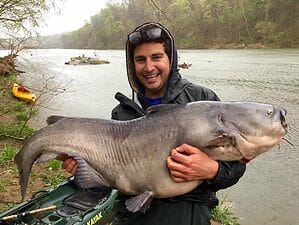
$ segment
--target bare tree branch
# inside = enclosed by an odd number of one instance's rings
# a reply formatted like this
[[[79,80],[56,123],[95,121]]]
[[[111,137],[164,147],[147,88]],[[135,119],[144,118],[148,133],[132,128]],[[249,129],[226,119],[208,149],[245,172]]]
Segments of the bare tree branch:
[[[147,1],[154,11],[158,11],[160,13],[158,14],[162,14],[169,22],[173,22],[172,21],[168,16],[166,12],[162,9],[161,9],[155,0],[147,0]]]

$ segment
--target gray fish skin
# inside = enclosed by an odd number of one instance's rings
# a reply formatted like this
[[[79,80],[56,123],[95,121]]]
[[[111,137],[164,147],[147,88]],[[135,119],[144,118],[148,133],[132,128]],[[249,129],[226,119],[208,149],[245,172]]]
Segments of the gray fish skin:
[[[84,187],[99,186],[113,187],[125,193],[138,196],[128,202],[127,208],[131,211],[145,211],[149,205],[152,198],[165,198],[180,195],[189,192],[198,186],[201,181],[197,181],[178,183],[172,180],[166,165],[166,160],[171,150],[184,142],[199,148],[216,160],[230,161],[244,159],[252,159],[280,143],[287,131],[287,125],[285,121],[286,110],[280,107],[262,103],[242,102],[222,102],[200,101],[190,103],[184,106],[180,105],[161,105],[150,108],[148,116],[129,121],[119,121],[85,118],[58,117],[54,116],[48,120],[52,124],[40,130],[30,138],[18,153],[15,158],[20,177],[21,193],[24,199],[31,169],[34,162],[43,162],[64,154],[75,157],[78,161],[79,165],[76,176],[79,184]]]

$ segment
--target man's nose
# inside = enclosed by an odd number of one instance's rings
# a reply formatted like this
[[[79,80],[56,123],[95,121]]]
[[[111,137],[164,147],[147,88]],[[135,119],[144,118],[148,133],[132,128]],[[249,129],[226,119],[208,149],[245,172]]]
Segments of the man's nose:
[[[154,68],[154,63],[151,59],[147,59],[146,61],[144,70],[147,72],[151,72]]]

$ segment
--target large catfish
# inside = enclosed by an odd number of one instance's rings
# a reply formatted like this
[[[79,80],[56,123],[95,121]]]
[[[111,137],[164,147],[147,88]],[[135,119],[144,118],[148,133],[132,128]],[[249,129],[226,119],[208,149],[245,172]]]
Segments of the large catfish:
[[[148,115],[141,118],[129,121],[120,121],[86,118],[75,118],[53,116],[49,118],[50,124],[32,136],[18,153],[15,159],[19,171],[22,197],[24,198],[32,166],[35,161],[42,162],[55,158],[65,154],[78,160],[78,167],[75,179],[79,185],[86,188],[103,186],[112,187],[131,195],[137,195],[126,202],[129,211],[144,211],[148,208],[152,198],[165,198],[180,195],[189,192],[199,185],[200,181],[178,183],[172,180],[166,165],[166,159],[172,149],[183,143],[187,143],[200,149],[216,160],[223,160],[228,161],[245,159],[250,160],[281,142],[287,131],[287,125],[285,121],[286,111],[282,108],[268,104],[244,102],[222,102],[200,101],[182,105],[160,105],[150,109]]]

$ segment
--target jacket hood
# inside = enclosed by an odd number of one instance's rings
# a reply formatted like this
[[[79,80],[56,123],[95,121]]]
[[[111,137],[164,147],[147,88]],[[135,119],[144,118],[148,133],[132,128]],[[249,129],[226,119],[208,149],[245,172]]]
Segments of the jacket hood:
[[[169,80],[173,73],[178,71],[178,66],[177,51],[173,37],[167,28],[160,24],[155,22],[149,22],[141,25],[136,28],[133,32],[139,31],[148,26],[155,26],[161,28],[164,33],[166,37],[165,38],[169,39],[170,46],[170,68],[171,66]],[[141,84],[138,80],[136,76],[134,62],[134,60],[131,53],[133,50],[133,48],[129,41],[127,37],[126,46],[126,59],[127,75],[129,83],[133,91],[134,92],[138,93],[142,90],[142,86]]]

